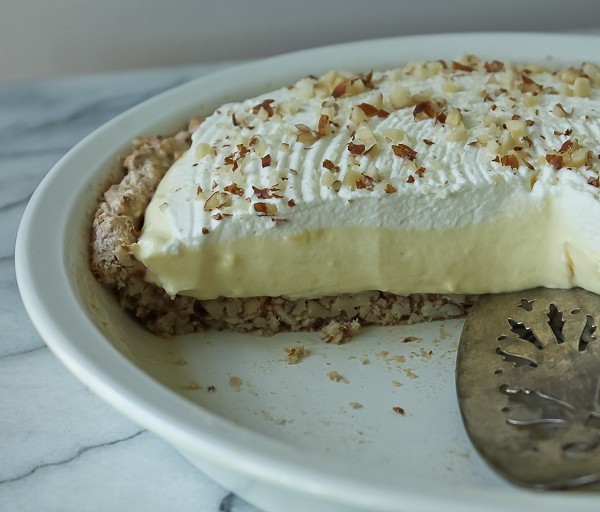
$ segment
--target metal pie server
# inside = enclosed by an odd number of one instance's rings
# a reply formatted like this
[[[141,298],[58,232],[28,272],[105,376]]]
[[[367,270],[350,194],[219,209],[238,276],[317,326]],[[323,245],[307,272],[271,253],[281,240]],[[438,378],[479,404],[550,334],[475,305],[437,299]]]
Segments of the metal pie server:
[[[541,489],[567,489],[600,483],[600,342],[595,338],[596,325],[600,318],[600,296],[581,289],[559,290],[540,288],[523,292],[482,296],[469,313],[459,343],[456,368],[456,380],[459,405],[467,433],[478,452],[499,474],[516,484]]]

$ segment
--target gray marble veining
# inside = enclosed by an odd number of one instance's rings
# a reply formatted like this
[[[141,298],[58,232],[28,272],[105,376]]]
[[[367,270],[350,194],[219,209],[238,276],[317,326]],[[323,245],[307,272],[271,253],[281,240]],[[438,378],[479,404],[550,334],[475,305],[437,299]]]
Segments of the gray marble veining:
[[[62,155],[89,133],[124,110],[162,91],[228,64],[77,77],[0,85],[0,511],[100,511],[115,510],[140,511],[249,512],[257,510],[207,478],[168,444],[115,411],[86,388],[54,357],[30,323],[19,296],[14,273],[14,245],[19,222],[28,201],[40,181]]]

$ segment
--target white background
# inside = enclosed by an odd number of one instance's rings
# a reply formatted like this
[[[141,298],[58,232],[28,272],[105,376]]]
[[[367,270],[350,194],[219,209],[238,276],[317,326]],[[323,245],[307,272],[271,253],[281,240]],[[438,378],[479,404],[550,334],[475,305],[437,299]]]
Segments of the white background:
[[[53,75],[87,73],[147,67],[155,67],[260,57],[323,44],[376,37],[438,32],[506,30],[570,31],[600,26],[600,0],[297,0],[293,1],[251,0],[0,0],[0,81]]]

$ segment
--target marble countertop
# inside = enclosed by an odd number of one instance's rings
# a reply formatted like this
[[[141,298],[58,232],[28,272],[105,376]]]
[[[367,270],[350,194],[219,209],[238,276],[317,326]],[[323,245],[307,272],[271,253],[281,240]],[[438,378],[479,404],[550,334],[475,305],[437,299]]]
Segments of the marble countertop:
[[[19,296],[14,272],[14,244],[20,218],[36,186],[62,155],[89,133],[124,110],[164,90],[232,63],[188,67],[0,84],[0,266],[0,454],[0,511],[96,511],[119,510],[151,512],[169,510],[203,512],[258,512],[255,508],[206,477],[166,442],[130,421],[114,410],[83,385],[54,357],[30,323]],[[585,32],[600,34],[599,29]]]
[[[0,511],[96,511],[119,510],[151,512],[169,510],[203,512],[249,512],[258,510],[207,478],[166,442],[122,416],[80,383],[53,355],[33,328],[19,297],[14,270],[14,245],[20,218],[32,193],[43,177],[62,155],[89,133],[119,113],[151,96],[191,79],[213,71],[225,64],[0,84],[0,276],[0,466]]]

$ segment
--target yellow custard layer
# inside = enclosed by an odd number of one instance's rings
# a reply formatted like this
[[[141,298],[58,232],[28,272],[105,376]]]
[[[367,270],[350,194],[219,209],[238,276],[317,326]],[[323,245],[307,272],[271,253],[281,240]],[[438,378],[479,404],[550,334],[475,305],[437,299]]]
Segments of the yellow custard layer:
[[[138,248],[150,272],[147,279],[158,282],[173,296],[177,293],[203,299],[225,296],[231,297],[266,296],[312,297],[374,289],[405,295],[418,291],[425,293],[491,293],[530,288],[540,285],[563,288],[581,285],[600,292],[600,262],[597,257],[587,254],[585,242],[564,226],[560,219],[553,219],[547,210],[537,210],[528,214],[486,223],[442,230],[402,230],[347,227],[306,231],[298,235],[280,238],[260,237],[203,245],[197,248],[183,247],[179,253],[165,254],[143,244]]]

